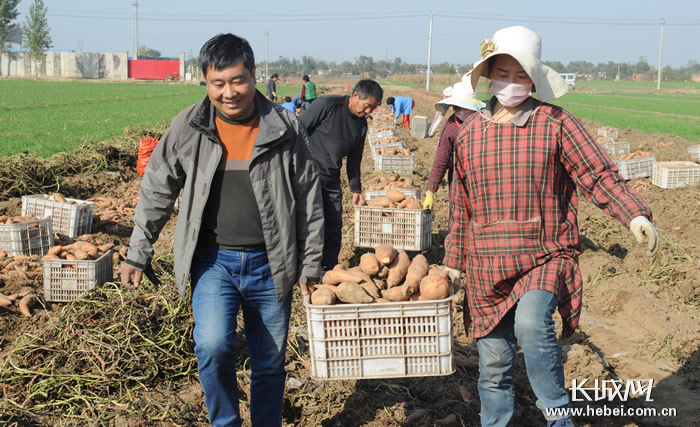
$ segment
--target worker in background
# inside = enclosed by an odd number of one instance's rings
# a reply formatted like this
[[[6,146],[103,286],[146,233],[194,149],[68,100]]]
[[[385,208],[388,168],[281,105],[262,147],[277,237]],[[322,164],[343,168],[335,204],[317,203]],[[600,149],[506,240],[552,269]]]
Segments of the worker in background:
[[[303,75],[303,82],[301,94],[301,108],[304,112],[309,106],[317,97],[316,87],[315,83],[311,82],[308,75]]]
[[[404,96],[398,96],[394,97],[387,97],[387,104],[392,106],[392,111],[395,115],[395,118],[398,119],[399,115],[403,115],[402,127],[406,129],[410,129],[410,117],[412,110],[415,106],[415,102],[412,98]]]
[[[448,177],[447,182],[449,187],[452,181],[453,171],[453,152],[458,132],[464,121],[486,105],[479,100],[477,90],[471,88],[470,82],[458,82],[452,87],[447,88],[443,93],[451,93],[451,96],[444,98],[436,103],[436,111],[439,107],[446,112],[452,107],[454,112],[447,120],[441,132],[434,161],[426,187],[426,196],[424,202],[424,208],[432,210],[434,194],[447,171]]]
[[[277,98],[276,87],[276,83],[279,79],[279,77],[277,73],[276,73],[272,75],[268,81],[266,91],[266,95],[269,100],[273,102],[275,102]]]

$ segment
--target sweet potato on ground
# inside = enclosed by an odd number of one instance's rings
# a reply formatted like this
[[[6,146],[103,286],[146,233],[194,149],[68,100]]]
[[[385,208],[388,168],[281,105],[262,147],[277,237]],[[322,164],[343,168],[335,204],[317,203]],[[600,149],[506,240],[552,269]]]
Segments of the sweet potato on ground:
[[[337,298],[335,292],[334,292],[325,286],[315,290],[311,295],[311,303],[314,305],[330,305],[335,304]]]
[[[387,287],[390,288],[397,286],[403,282],[406,276],[409,266],[411,262],[409,257],[404,250],[398,250],[398,255],[389,267],[389,274],[387,280]]]
[[[447,298],[449,295],[449,283],[448,272],[440,268],[432,268],[427,276],[422,279],[420,285],[420,290],[421,300],[435,300]]]
[[[325,273],[322,280],[322,284],[337,285],[344,281],[349,281],[360,282],[364,278],[350,271],[346,270],[345,266],[341,264],[338,264],[331,270]]]
[[[361,256],[360,261],[360,267],[365,274],[372,276],[377,274],[380,270],[381,266],[375,255],[372,253],[366,253]]]
[[[354,304],[369,303],[373,302],[374,298],[367,293],[357,282],[345,281],[338,285],[336,292],[337,298],[342,302]]]
[[[382,265],[387,266],[391,264],[397,255],[397,251],[391,245],[387,244],[380,244],[375,250],[375,255],[377,259]]]
[[[419,289],[421,280],[428,274],[429,269],[429,265],[427,260],[423,254],[419,254],[412,260],[405,278],[404,284],[408,286],[412,289],[412,292],[417,292]]]
[[[35,294],[28,294],[23,297],[19,302],[19,307],[20,313],[26,317],[32,317],[31,309],[37,300]]]

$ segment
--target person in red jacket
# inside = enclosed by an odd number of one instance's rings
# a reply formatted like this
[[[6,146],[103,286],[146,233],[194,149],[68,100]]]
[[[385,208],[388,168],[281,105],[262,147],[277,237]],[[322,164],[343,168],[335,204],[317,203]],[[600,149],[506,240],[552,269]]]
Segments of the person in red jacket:
[[[547,102],[565,94],[569,89],[559,74],[540,61],[541,39],[535,32],[520,26],[501,29],[481,45],[481,59],[465,79],[474,87],[482,76],[490,79],[490,89],[494,95],[480,112],[466,119],[459,133],[455,149],[453,185],[451,191],[452,222],[445,243],[444,265],[466,273],[465,327],[469,336],[475,338],[479,354],[479,388],[482,426],[504,426],[514,422],[513,372],[516,344],[522,348],[529,381],[548,426],[564,427],[573,425],[553,313],[558,308],[563,324],[563,336],[570,336],[579,323],[583,290],[578,260],[580,246],[577,222],[578,193],[631,229],[638,242],[648,241],[647,255],[652,256],[657,248],[658,238],[651,211],[639,194],[628,185],[618,172],[616,165],[585,128],[578,118],[562,108]]]

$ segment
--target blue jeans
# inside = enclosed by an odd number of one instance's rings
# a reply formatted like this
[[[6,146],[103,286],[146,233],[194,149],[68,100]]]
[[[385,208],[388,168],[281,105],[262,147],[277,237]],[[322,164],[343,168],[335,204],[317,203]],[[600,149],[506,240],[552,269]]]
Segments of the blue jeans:
[[[283,395],[286,376],[285,359],[287,335],[291,311],[292,292],[288,294],[284,301],[278,302],[267,257],[266,251],[245,252],[198,247],[194,255],[192,267],[192,302],[195,325],[194,329],[195,351],[200,379],[205,393],[205,402],[209,412],[209,420],[213,426],[240,426],[242,421],[240,416],[235,362],[237,314],[242,307],[251,371],[251,397],[250,402],[251,422],[253,426],[281,426]]]
[[[480,375],[478,384],[481,403],[481,421],[483,426],[506,426],[512,422],[514,406],[513,367],[516,339],[523,351],[528,378],[537,399],[536,406],[544,412],[546,408],[569,407],[570,401],[564,383],[564,376],[562,360],[552,316],[558,302],[554,294],[541,290],[533,290],[525,293],[514,308],[510,310],[493,331],[484,337],[477,339]]]
[[[338,262],[338,258],[342,242],[342,215],[343,211],[342,200],[343,196],[340,180],[336,181],[321,181],[321,185],[324,214],[324,242],[321,266],[327,269],[332,269]]]

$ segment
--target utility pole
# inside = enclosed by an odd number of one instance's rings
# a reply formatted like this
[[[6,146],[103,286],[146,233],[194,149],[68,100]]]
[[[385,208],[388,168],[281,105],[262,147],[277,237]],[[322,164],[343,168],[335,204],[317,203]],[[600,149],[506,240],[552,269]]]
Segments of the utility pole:
[[[658,65],[657,86],[657,90],[660,90],[661,75],[662,67],[663,41],[664,27],[664,23],[665,23],[664,19],[662,16],[661,23],[661,31],[660,46],[659,61]]]
[[[430,85],[431,63],[431,58],[432,38],[433,16],[432,11],[429,16],[429,36],[428,53],[427,68],[426,87],[426,91],[430,91]]]
[[[270,34],[271,33],[267,32],[265,33],[266,37],[266,54],[265,73],[265,79],[266,81],[269,77],[268,71],[269,53],[269,38]]]
[[[133,4],[132,31],[132,47],[133,51],[132,55],[133,59],[138,59],[138,42],[139,44],[138,35],[138,0],[134,0]]]

